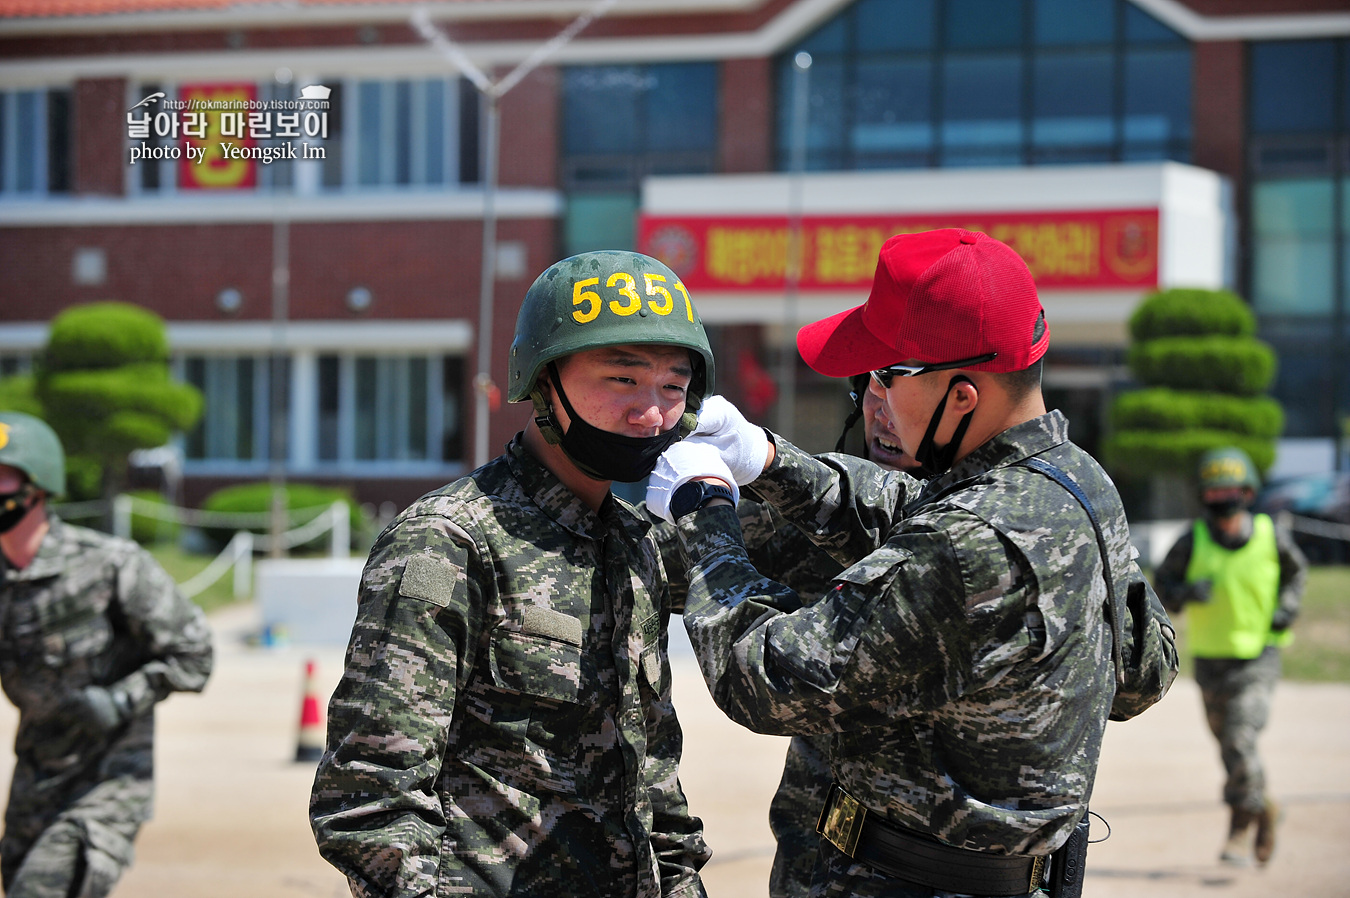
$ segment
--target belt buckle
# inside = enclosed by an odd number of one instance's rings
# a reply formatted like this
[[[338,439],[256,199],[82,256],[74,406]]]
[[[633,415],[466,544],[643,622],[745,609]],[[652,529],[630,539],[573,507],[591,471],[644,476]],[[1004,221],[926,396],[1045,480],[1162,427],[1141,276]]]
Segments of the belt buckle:
[[[817,825],[817,832],[850,858],[854,857],[868,809],[860,803],[835,782],[831,787]]]
[[[1048,863],[1048,856],[1037,856],[1033,858],[1029,887],[1029,891],[1034,892],[1043,887]]]

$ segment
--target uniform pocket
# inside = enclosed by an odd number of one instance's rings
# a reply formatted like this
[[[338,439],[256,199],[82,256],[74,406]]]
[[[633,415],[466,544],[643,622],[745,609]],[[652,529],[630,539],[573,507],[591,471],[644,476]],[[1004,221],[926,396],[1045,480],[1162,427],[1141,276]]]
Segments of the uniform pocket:
[[[489,653],[490,672],[495,686],[526,695],[573,703],[578,700],[581,682],[581,650],[579,646],[512,631],[501,631],[492,638]]]
[[[914,556],[911,551],[884,546],[836,576],[834,587],[807,611],[778,618],[770,624],[769,650],[774,661],[788,668],[793,674],[819,689],[830,692],[836,687],[857,646],[863,630],[899,568]]]

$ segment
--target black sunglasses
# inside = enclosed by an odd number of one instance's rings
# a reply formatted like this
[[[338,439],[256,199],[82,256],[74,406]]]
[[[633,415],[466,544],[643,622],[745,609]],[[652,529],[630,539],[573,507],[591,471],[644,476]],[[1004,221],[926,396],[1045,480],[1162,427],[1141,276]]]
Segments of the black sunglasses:
[[[975,357],[956,361],[921,365],[894,365],[871,371],[871,377],[884,389],[889,389],[895,376],[908,377],[921,375],[930,372],[962,368],[984,363],[993,360],[997,355],[996,351]]]

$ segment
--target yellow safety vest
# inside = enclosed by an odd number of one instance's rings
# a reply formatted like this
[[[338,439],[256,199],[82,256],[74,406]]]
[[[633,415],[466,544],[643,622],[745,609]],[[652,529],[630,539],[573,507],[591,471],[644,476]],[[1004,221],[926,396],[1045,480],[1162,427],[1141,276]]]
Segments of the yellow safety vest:
[[[1196,520],[1193,530],[1194,543],[1186,574],[1187,583],[1209,580],[1213,583],[1209,602],[1188,604],[1189,632],[1188,640],[1194,657],[1252,659],[1260,655],[1266,645],[1286,645],[1292,636],[1290,632],[1272,633],[1271,622],[1278,600],[1280,580],[1280,565],[1273,521],[1267,514],[1255,514],[1253,518],[1253,534],[1246,544],[1237,549],[1227,549],[1215,542],[1203,520]]]

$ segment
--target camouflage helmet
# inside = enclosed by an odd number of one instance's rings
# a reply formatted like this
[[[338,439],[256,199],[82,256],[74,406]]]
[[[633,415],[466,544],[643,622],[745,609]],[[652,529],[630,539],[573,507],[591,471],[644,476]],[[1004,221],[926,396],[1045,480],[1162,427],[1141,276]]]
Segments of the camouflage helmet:
[[[1201,456],[1198,466],[1198,477],[1201,490],[1245,487],[1254,490],[1259,489],[1260,481],[1254,465],[1247,453],[1237,447],[1225,447],[1207,451]]]
[[[27,414],[9,411],[0,413],[0,465],[6,465],[22,470],[37,487],[53,496],[65,494],[65,460],[62,444],[53,429],[42,420]]]
[[[694,372],[689,389],[688,410],[694,413],[714,387],[714,360],[702,322],[678,276],[659,260],[636,252],[605,250],[578,254],[554,263],[533,282],[521,305],[509,359],[508,402],[534,398],[538,408],[543,398],[536,395],[538,378],[548,363],[579,351],[623,344],[661,344],[684,347],[692,352]]]

